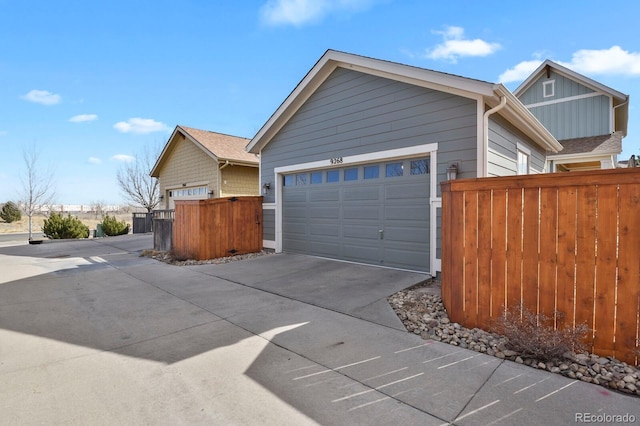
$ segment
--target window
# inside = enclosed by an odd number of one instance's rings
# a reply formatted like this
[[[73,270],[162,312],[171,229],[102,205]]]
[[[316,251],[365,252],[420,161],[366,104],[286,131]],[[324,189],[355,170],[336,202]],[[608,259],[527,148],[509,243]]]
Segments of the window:
[[[284,186],[293,186],[294,184],[294,176],[292,175],[285,175],[284,178]]]
[[[296,177],[296,185],[306,185],[307,183],[307,175],[305,174],[297,174]]]
[[[313,172],[312,174],[311,172],[310,183],[313,184],[321,184],[322,182],[322,172]]]
[[[555,80],[549,80],[551,81],[546,81],[542,83],[543,93],[543,98],[552,97],[555,95]]]
[[[403,174],[403,164],[402,162],[398,162],[396,163],[392,163],[386,164],[386,171],[385,176],[387,177],[391,177],[402,176]]]
[[[518,143],[517,150],[517,174],[522,175],[529,174],[530,168],[530,157],[531,153],[529,149],[519,144]]]
[[[419,160],[411,161],[410,168],[411,166],[410,174],[413,175],[418,175],[429,174],[429,160],[425,159],[421,160]]]
[[[338,182],[339,180],[339,171],[337,170],[326,171],[326,182],[329,183]]]
[[[345,169],[344,172],[344,181],[348,181],[357,180],[358,178],[358,169],[356,168],[352,168],[350,169]]]
[[[377,165],[373,166],[365,166],[364,169],[364,179],[374,179],[379,177],[379,167],[380,166]]]

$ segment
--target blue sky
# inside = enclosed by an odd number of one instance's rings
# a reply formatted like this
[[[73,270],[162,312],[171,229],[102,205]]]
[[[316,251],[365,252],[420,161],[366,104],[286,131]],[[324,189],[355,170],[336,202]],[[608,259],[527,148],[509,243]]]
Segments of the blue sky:
[[[216,1],[196,0],[60,1],[0,0],[0,183],[0,202],[18,199],[24,167],[22,149],[35,146],[40,152],[40,165],[54,168],[57,204],[87,204],[98,201],[114,204],[124,202],[116,181],[116,170],[148,147],[163,145],[177,124],[251,138],[328,48],[494,82],[504,82],[512,91],[544,59],[554,60],[631,97],[629,127],[620,159],[640,154],[640,32],[637,19],[640,14],[640,1],[565,1],[507,2],[501,1],[345,0],[266,0]]]

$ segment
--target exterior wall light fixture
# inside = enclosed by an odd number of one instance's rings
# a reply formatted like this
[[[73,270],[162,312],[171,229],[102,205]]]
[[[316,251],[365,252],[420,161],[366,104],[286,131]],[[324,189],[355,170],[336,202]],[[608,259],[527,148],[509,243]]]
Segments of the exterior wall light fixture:
[[[446,169],[447,180],[455,180],[459,171],[458,163],[453,163]]]
[[[267,195],[268,194],[270,189],[271,189],[271,183],[269,182],[267,182],[262,185],[262,191],[263,195]]]

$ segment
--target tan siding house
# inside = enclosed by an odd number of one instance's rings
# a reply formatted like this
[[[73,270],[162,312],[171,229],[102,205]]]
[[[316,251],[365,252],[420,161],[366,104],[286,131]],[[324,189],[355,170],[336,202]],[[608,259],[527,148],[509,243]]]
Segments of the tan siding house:
[[[259,163],[258,156],[244,151],[249,139],[181,126],[176,127],[151,171],[151,176],[158,178],[162,202],[160,208],[173,208],[175,200],[186,199],[201,199],[231,196],[259,195]]]

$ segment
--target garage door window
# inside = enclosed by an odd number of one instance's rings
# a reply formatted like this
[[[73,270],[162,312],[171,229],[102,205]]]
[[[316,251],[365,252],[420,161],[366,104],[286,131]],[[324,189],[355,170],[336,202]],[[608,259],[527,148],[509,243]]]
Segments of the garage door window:
[[[339,180],[339,171],[337,170],[330,170],[332,171],[327,171],[326,176],[326,182],[329,183],[338,182]]]
[[[321,184],[322,182],[322,172],[314,172],[312,173],[311,174],[310,183],[313,184]]]
[[[357,168],[354,168],[350,169],[345,169],[344,172],[344,181],[353,181],[358,179],[358,170]]]
[[[386,165],[386,177],[392,177],[403,176],[403,164],[402,162],[399,162],[395,163],[390,163]]]
[[[292,175],[285,175],[284,178],[284,186],[293,186],[294,184],[294,176]]]
[[[374,179],[379,177],[379,167],[380,166],[377,165],[373,166],[365,166],[364,169],[364,179]]]
[[[411,175],[416,175],[429,174],[429,160],[423,159],[424,160],[419,160],[411,161]]]
[[[306,185],[307,183],[307,175],[305,174],[299,174],[297,175],[296,176],[296,185]]]

